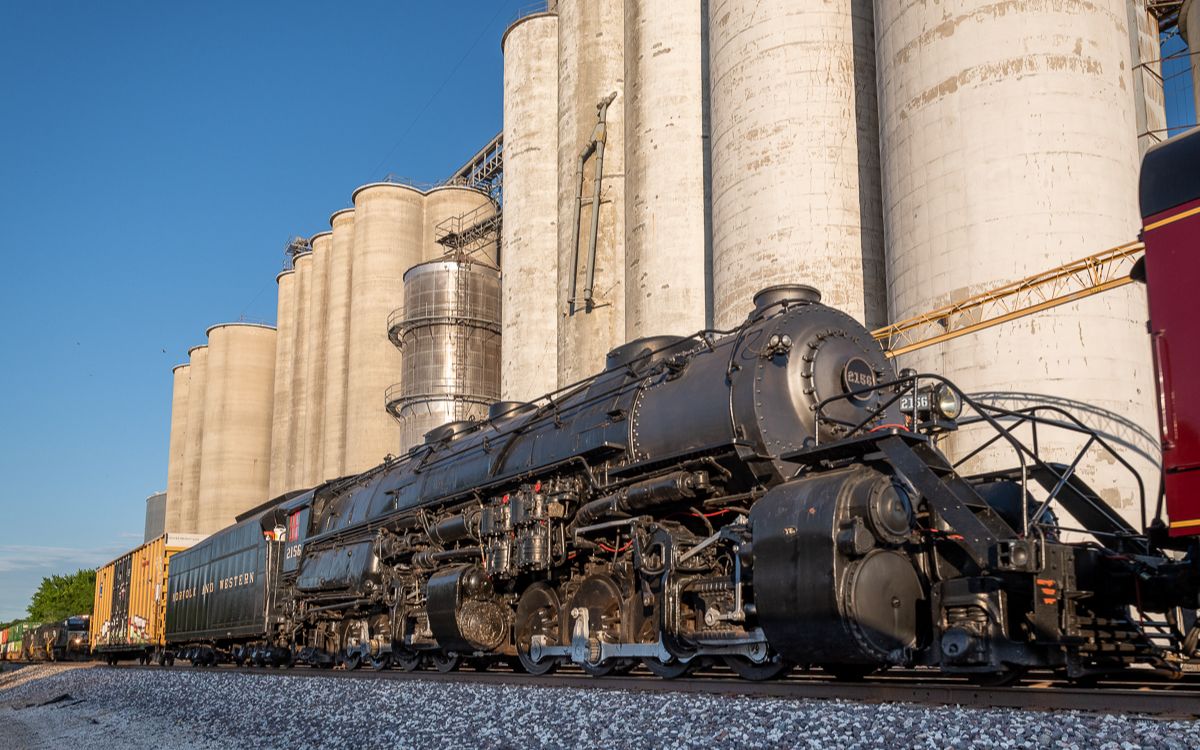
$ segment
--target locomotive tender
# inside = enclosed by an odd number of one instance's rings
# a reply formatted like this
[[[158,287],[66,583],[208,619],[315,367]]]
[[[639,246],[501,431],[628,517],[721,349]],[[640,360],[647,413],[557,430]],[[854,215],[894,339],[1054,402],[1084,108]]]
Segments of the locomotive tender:
[[[865,328],[800,285],[761,291],[745,323],[731,331],[637,340],[610,352],[604,372],[532,404],[496,403],[487,421],[444,425],[408,454],[363,473],[277,499],[173,559],[169,575],[165,661],[178,654],[196,664],[235,662],[450,669],[504,658],[537,675],[569,661],[598,676],[641,663],[663,677],[681,676],[699,664],[720,661],[750,680],[771,678],[796,665],[821,667],[839,677],[855,677],[892,666],[925,666],[990,681],[1006,681],[1031,668],[1050,668],[1079,679],[1143,664],[1172,675],[1197,654],[1200,580],[1197,429],[1196,390],[1172,386],[1200,376],[1189,336],[1194,316],[1175,288],[1198,270],[1193,241],[1200,215],[1200,130],[1150,150],[1142,178],[1147,254],[1138,275],[1148,280],[1165,440],[1167,526],[1159,517],[1135,530],[1080,478],[1079,465],[1097,453],[1142,479],[1106,440],[1057,406],[1037,405],[1015,411],[977,402],[937,375],[897,372]],[[1080,452],[1068,465],[1047,462],[1038,452],[1037,431],[1070,430],[1080,439]],[[974,476],[967,471],[974,453],[997,446],[1011,451],[1013,469]],[[938,436],[967,426],[980,445],[953,461],[938,448]],[[1164,356],[1169,332],[1177,337],[1172,361]]]

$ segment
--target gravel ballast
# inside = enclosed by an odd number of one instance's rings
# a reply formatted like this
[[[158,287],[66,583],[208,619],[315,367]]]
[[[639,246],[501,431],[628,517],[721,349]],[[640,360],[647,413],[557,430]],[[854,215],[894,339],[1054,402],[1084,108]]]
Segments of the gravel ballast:
[[[1200,723],[1065,712],[1057,713],[922,707],[901,704],[867,705],[836,701],[806,701],[693,694],[414,681],[330,679],[303,674],[261,675],[193,669],[126,670],[89,666],[40,665],[0,674],[0,745],[6,748],[137,747],[196,749],[237,748],[559,748],[563,747],[914,748],[1057,748],[1117,750],[1140,748],[1200,748]]]

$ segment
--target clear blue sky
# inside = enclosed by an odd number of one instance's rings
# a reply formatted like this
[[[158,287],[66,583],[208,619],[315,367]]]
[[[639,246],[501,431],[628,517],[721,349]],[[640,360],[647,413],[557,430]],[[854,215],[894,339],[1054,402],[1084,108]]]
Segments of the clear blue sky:
[[[0,0],[0,221],[4,262],[0,277],[0,603],[0,621],[20,616],[41,576],[105,562],[141,541],[145,497],[165,485],[171,370],[213,323],[241,318],[274,321],[274,281],[286,238],[326,230],[329,213],[347,205],[352,188],[392,172],[425,182],[441,179],[499,130],[501,122],[501,33],[509,21],[533,0],[458,0],[452,3],[399,2],[95,3],[73,0],[37,3]],[[1193,123],[1188,57],[1165,65],[1170,123]]]
[[[141,541],[145,496],[165,486],[172,365],[182,362],[210,324],[240,318],[275,321],[274,282],[286,239],[327,229],[328,214],[347,205],[353,188],[393,172],[421,181],[441,180],[501,128],[501,33],[528,0],[457,0],[451,3],[385,1],[194,3],[0,0],[0,221],[3,256],[0,290],[0,621],[20,616],[42,575],[103,563]]]

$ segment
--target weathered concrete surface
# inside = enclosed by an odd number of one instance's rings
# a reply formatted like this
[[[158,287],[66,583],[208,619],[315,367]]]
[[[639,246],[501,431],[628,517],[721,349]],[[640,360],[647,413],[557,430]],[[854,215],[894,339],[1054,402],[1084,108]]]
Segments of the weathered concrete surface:
[[[501,249],[503,310],[501,390],[502,399],[528,401],[557,388],[558,218],[557,189],[558,151],[558,17],[550,13],[525,17],[508,29],[502,42],[504,58],[504,119],[505,199]]]
[[[164,516],[164,529],[173,532],[180,531],[186,439],[186,430],[190,381],[190,364],[184,364],[175,367],[172,372],[173,381],[168,453],[167,494]]]
[[[353,195],[355,211],[347,366],[346,445],[346,472],[360,472],[379,464],[387,454],[398,454],[400,439],[399,426],[386,410],[384,398],[387,388],[401,379],[401,354],[387,338],[388,316],[404,304],[403,273],[422,260],[424,232],[424,195],[414,187],[393,183],[375,183],[358,188]]]
[[[705,182],[707,137],[704,112],[708,86],[704,76],[707,52],[703,44],[704,3],[664,3],[657,0],[626,0],[625,31],[626,126],[626,194],[625,249],[626,339],[661,334],[689,335],[707,326],[711,318],[711,301],[708,286],[709,216]]]
[[[180,494],[178,533],[195,533],[198,521],[198,497],[202,467],[202,447],[207,377],[208,347],[204,345],[189,349],[190,380],[185,431],[184,455]]]
[[[295,311],[294,316],[296,332],[293,346],[291,374],[292,388],[291,404],[292,414],[289,424],[287,471],[287,491],[306,487],[308,447],[308,367],[311,339],[310,308],[313,268],[313,253],[305,251],[294,256],[293,265],[295,276]]]
[[[889,293],[893,318],[900,319],[1137,238],[1139,222],[1136,193],[1139,160],[1127,14],[1124,1],[1062,2],[1058,0],[949,1],[938,4],[880,2],[876,3]],[[1136,284],[915,353],[900,364],[947,375],[965,390],[1019,408],[1048,393],[1121,445],[1140,452],[1147,489],[1156,488],[1157,431],[1144,293]],[[1100,463],[1083,475],[1131,520],[1139,520],[1134,483],[1112,460],[1096,456]],[[1042,431],[1038,437],[1049,459],[1069,463],[1082,438]],[[984,470],[1014,465],[1012,452],[996,448],[966,468]],[[949,443],[952,451],[965,450],[974,436],[967,432]]]
[[[326,359],[324,417],[321,480],[330,479],[345,475],[345,447],[347,356],[354,228],[354,209],[342,209],[331,216],[332,241],[330,245],[330,262],[326,324]]]
[[[771,284],[802,283],[820,288],[825,302],[872,326],[884,322],[882,246],[872,15],[869,0],[847,0],[833,4],[822,0],[711,0],[709,8],[712,144],[712,265],[715,326],[726,329],[746,318],[754,292]]]
[[[624,50],[624,0],[560,0],[557,4],[559,33],[558,216],[558,386],[571,383],[602,369],[606,352],[625,341],[625,243]],[[597,104],[614,93],[615,98],[608,108],[600,206],[583,205],[578,235],[573,235],[578,157],[597,125]],[[593,210],[599,210],[593,308],[585,309],[583,299]],[[588,160],[584,173],[584,196],[592,195],[596,163],[595,157]],[[572,275],[577,279],[578,304],[573,311],[568,304]],[[579,245],[579,264],[572,266],[576,240]]]
[[[315,235],[309,239],[313,252],[312,275],[308,303],[308,337],[309,347],[307,361],[306,391],[307,407],[306,442],[303,477],[305,486],[314,486],[322,481],[324,437],[327,353],[327,305],[331,255],[332,233],[327,231]]]
[[[424,215],[423,261],[438,260],[446,256],[448,248],[437,241],[441,232],[446,230],[457,231],[469,228],[472,224],[495,215],[497,207],[488,194],[474,188],[453,185],[437,187],[425,192]],[[497,243],[493,241],[466,248],[472,259],[496,267],[499,261]],[[449,220],[442,229],[438,228]]]
[[[270,497],[276,497],[292,489],[288,475],[293,407],[293,380],[294,352],[296,340],[296,276],[294,270],[286,270],[277,275],[277,319],[276,364],[274,373],[270,476],[268,493]]]
[[[276,328],[257,324],[231,323],[211,327],[208,332],[209,350],[202,450],[202,468],[198,499],[197,534],[210,534],[233,523],[237,515],[268,500],[274,380]]]

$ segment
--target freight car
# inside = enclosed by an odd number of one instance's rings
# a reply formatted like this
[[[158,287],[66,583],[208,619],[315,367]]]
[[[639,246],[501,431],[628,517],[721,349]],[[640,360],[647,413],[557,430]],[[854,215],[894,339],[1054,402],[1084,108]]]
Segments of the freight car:
[[[236,524],[172,557],[168,578],[166,612],[166,661],[182,658],[197,666],[215,665],[218,661],[281,666],[291,664],[291,648],[274,646],[266,640],[265,633],[284,621],[277,600],[282,543],[274,538],[282,535],[284,518],[276,507],[244,514]]]
[[[24,640],[26,632],[35,627],[37,623],[19,622],[11,625],[0,632],[0,659],[7,661],[19,661],[25,659]]]
[[[164,624],[166,602],[165,589],[171,556],[203,539],[201,535],[172,533],[161,536],[138,547],[97,569],[93,614],[90,625],[90,648],[95,655],[111,664],[123,659],[133,658],[145,663],[156,657],[160,660],[165,657]]]
[[[52,661],[79,660],[87,658],[90,652],[89,639],[89,616],[75,616],[59,622],[47,623],[32,628],[24,635],[23,642],[25,659],[31,661]]]

